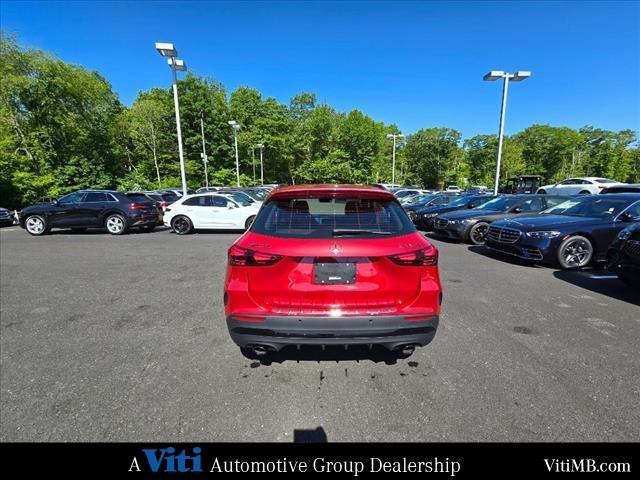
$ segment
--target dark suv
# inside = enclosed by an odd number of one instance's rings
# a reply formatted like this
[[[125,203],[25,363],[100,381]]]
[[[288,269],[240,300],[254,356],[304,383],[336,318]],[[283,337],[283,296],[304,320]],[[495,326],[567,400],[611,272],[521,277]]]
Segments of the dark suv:
[[[131,227],[136,227],[143,231],[149,231],[153,230],[158,221],[158,211],[155,206],[144,194],[137,192],[128,193],[109,190],[80,190],[54,200],[50,203],[32,205],[23,209],[20,215],[20,226],[26,229],[29,234],[38,236],[49,233],[52,228],[69,228],[73,230],[82,231],[88,228],[100,228],[105,227],[112,235],[122,235]]]

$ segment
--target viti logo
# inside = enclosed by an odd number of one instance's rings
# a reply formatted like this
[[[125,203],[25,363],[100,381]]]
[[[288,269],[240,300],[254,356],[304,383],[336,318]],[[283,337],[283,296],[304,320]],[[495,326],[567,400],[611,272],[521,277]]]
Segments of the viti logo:
[[[188,454],[185,448],[177,454],[174,446],[161,449],[143,449],[144,457],[150,470],[155,473],[160,472],[165,473],[202,472],[201,463],[201,448],[197,447],[193,447],[192,452]],[[130,467],[129,471],[142,471],[145,469],[140,467],[137,457],[134,457]]]

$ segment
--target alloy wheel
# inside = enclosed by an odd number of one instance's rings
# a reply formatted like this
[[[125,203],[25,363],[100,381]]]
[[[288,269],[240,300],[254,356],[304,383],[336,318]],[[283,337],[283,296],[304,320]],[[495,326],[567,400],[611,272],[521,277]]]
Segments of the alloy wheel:
[[[562,253],[566,263],[570,267],[582,267],[588,264],[592,255],[592,247],[588,242],[582,239],[576,239],[567,243]]]
[[[35,235],[39,235],[43,233],[45,228],[44,222],[41,218],[36,216],[31,216],[26,221],[26,228],[28,232]]]
[[[110,233],[115,234],[120,233],[124,228],[124,221],[120,217],[116,216],[112,216],[107,219],[106,224],[107,228]]]

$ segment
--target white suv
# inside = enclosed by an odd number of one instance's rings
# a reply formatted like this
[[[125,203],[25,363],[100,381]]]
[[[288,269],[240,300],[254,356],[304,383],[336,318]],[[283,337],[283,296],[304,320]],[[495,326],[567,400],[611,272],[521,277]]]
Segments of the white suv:
[[[254,204],[244,206],[233,200],[222,195],[209,193],[183,196],[165,209],[163,222],[165,226],[171,227],[176,234],[181,235],[191,233],[195,229],[248,229],[260,208]]]
[[[602,189],[610,187],[614,185],[623,185],[623,183],[609,179],[597,177],[577,177],[575,178],[571,178],[558,183],[542,186],[538,189],[536,193],[541,194],[567,195],[586,194],[598,194]]]

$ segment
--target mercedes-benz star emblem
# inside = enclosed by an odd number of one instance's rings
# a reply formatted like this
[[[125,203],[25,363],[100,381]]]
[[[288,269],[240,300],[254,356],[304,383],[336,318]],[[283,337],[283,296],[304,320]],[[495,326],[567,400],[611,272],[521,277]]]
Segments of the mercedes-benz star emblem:
[[[336,255],[342,252],[342,248],[339,244],[335,243],[334,243],[331,248],[330,251],[332,254]]]

